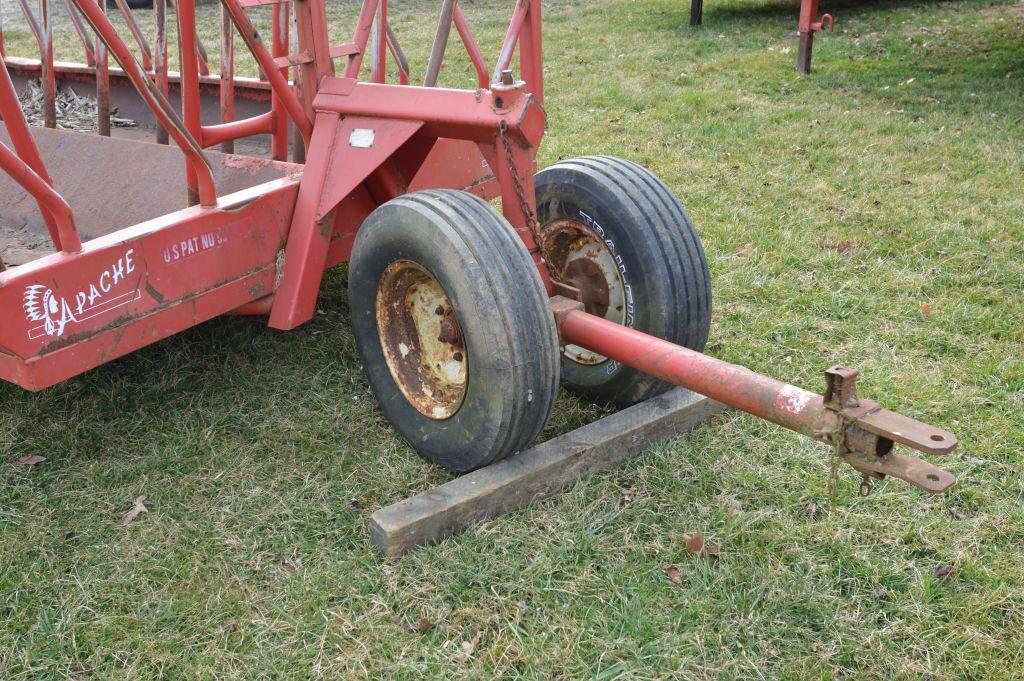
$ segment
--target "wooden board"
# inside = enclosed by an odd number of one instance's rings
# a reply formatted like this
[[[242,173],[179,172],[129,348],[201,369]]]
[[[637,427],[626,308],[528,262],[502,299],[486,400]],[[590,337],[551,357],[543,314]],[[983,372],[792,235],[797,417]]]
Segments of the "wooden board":
[[[726,408],[721,403],[677,387],[663,395],[626,409],[543,443],[503,461],[468,474],[374,512],[369,522],[372,544],[389,557],[398,557],[414,548],[438,542],[476,524],[524,507],[566,487],[584,477],[609,468],[656,445],[681,435]]]

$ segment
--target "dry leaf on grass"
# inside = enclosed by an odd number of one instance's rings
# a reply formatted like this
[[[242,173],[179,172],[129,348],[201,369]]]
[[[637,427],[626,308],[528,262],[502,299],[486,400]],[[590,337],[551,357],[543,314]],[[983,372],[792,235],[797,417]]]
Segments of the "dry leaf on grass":
[[[665,565],[661,568],[665,574],[673,584],[682,584],[682,574],[675,565]]]
[[[739,515],[743,513],[743,507],[742,503],[738,499],[732,498],[727,498],[724,503],[725,508],[733,515]]]
[[[48,458],[38,455],[25,455],[14,460],[15,465],[30,467],[39,465],[47,462]]]
[[[482,635],[482,631],[477,631],[472,639],[468,641],[462,641],[460,645],[460,649],[456,655],[460,659],[464,661],[471,659]]]
[[[686,551],[689,555],[695,555],[703,557],[719,555],[719,546],[706,543],[702,532],[698,531],[693,535],[684,535]]]
[[[633,486],[624,491],[621,499],[619,503],[620,507],[631,505],[636,499],[637,493],[636,489]]]
[[[937,567],[936,567],[933,573],[935,578],[939,580],[945,580],[954,575],[956,568],[950,565],[942,565]]]
[[[435,628],[435,623],[428,619],[424,617],[419,619],[419,622],[412,628],[417,633],[423,634],[429,632]]]
[[[152,501],[148,499],[144,495],[136,498],[129,509],[124,515],[123,524],[127,525],[134,521],[140,514],[148,512],[147,504],[152,504]]]

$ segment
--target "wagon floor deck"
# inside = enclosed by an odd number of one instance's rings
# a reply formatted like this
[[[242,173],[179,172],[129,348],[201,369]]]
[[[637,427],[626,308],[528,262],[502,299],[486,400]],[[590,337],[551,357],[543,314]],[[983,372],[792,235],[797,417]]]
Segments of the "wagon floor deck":
[[[33,128],[33,133],[44,162],[56,188],[70,205],[83,241],[87,241],[186,207],[185,160],[178,147],[133,140],[107,138],[62,130]],[[21,265],[54,252],[36,202],[6,174],[0,174],[0,257],[8,267]],[[285,163],[207,151],[219,197],[301,171],[301,166]],[[0,132],[0,141],[10,145],[6,132]]]

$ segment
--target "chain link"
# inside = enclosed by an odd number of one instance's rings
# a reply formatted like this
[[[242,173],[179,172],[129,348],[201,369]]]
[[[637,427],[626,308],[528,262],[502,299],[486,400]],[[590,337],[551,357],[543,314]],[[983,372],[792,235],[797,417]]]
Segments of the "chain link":
[[[828,496],[832,507],[836,507],[837,495],[837,490],[839,466],[839,455],[837,447],[833,447],[830,459],[830,471],[828,479]]]
[[[836,431],[831,436],[832,444],[830,462],[830,471],[828,481],[828,494],[830,502],[833,508],[836,506],[840,456],[845,444],[844,438],[841,432]]]
[[[866,497],[870,495],[873,486],[871,477],[868,473],[863,473],[861,481],[859,491],[860,497]]]
[[[520,208],[526,220],[527,227],[533,237],[537,249],[543,259],[544,255],[538,222],[525,196],[525,191],[518,173],[514,158],[512,147],[508,135],[508,125],[503,119],[499,125],[499,134],[505,150]]]

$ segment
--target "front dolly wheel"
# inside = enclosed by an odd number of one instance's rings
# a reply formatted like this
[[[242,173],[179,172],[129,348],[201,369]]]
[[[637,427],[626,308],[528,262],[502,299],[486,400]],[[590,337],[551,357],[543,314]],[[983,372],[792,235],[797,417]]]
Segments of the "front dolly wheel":
[[[634,163],[610,157],[586,157],[560,162],[541,171],[536,178],[537,205],[544,253],[553,278],[580,290],[587,312],[701,352],[707,342],[711,317],[711,283],[707,263],[697,232],[678,199],[656,176]],[[672,386],[579,346],[567,345],[562,352],[563,384],[571,391],[592,399],[627,406],[663,392]]]
[[[485,466],[530,445],[544,427],[554,405],[559,379],[557,332],[543,284],[530,255],[508,222],[486,202],[465,192],[440,190],[411,193],[386,203],[369,216],[358,232],[349,267],[349,296],[355,340],[370,385],[383,412],[395,429],[421,456],[457,473]]]

